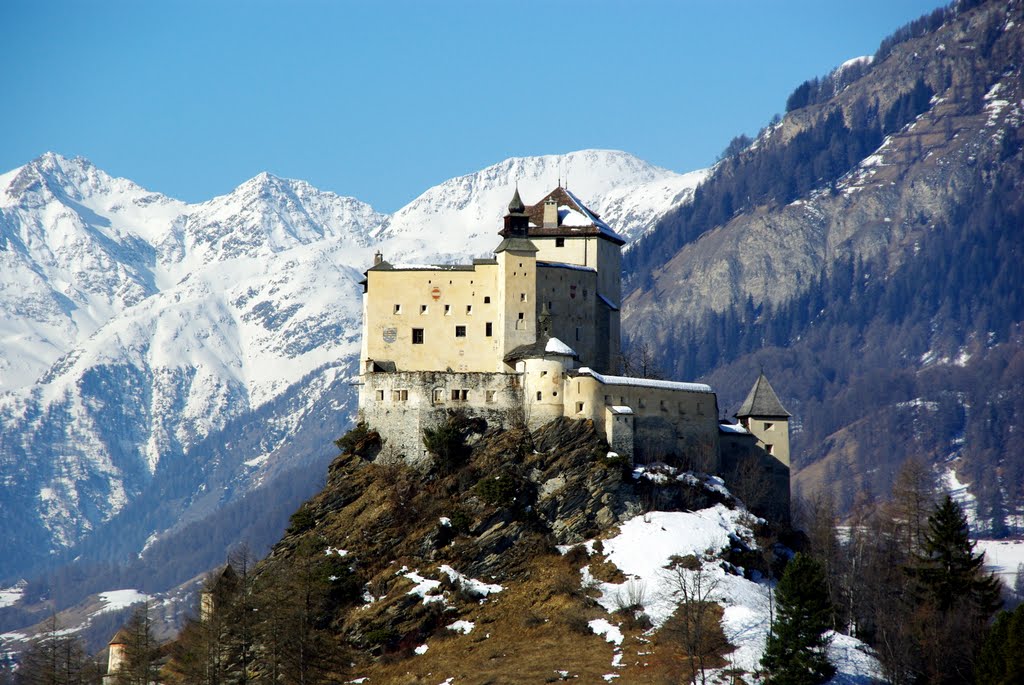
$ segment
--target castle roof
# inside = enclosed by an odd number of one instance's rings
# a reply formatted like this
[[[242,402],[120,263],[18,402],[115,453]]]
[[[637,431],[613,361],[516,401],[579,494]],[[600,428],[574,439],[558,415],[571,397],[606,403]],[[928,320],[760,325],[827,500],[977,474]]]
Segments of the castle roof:
[[[624,245],[627,241],[603,221],[598,214],[590,210],[570,191],[559,186],[535,204],[525,208],[525,214],[529,217],[528,237],[579,237],[595,235],[606,239],[618,245]],[[557,226],[544,227],[544,205],[550,198],[557,206]]]
[[[605,385],[617,385],[653,388],[703,393],[713,393],[711,387],[705,384],[688,382],[669,381],[653,379],[606,375],[597,372],[588,367],[584,367],[576,370],[577,375],[588,375]]]
[[[126,628],[123,627],[117,631],[108,644],[109,645],[128,645],[131,639],[131,635]]]
[[[509,352],[504,359],[505,363],[511,364],[518,360],[532,358],[570,357],[575,359],[579,357],[573,349],[557,338],[543,336],[533,343],[518,346]]]
[[[735,414],[736,418],[753,417],[780,418],[788,418],[792,415],[783,407],[777,395],[773,389],[763,371],[762,371],[739,409]]]

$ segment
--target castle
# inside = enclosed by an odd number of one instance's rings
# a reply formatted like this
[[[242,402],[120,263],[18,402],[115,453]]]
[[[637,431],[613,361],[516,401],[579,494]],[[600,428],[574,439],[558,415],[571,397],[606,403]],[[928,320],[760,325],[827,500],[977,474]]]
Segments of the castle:
[[[359,418],[379,431],[388,451],[413,462],[428,458],[421,438],[423,428],[439,424],[454,408],[485,419],[489,425],[507,425],[514,420],[524,421],[532,429],[560,417],[592,421],[614,452],[640,463],[674,458],[702,471],[725,473],[756,456],[781,490],[783,479],[788,510],[789,416],[762,373],[737,415],[740,424],[720,424],[717,397],[708,385],[616,375],[620,364],[621,247],[627,242],[568,190],[559,186],[535,205],[525,206],[517,189],[507,211],[494,257],[457,265],[412,265],[388,263],[379,252],[365,275],[359,402]]]

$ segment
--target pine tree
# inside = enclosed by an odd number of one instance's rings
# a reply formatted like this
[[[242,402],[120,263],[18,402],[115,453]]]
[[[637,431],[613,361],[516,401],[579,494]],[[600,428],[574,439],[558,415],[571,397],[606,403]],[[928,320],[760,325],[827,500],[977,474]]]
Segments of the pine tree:
[[[922,553],[917,556],[917,564],[907,570],[919,585],[918,594],[934,602],[940,611],[947,612],[956,606],[969,610],[985,620],[997,611],[1002,603],[998,578],[983,571],[984,554],[974,554],[974,545],[969,538],[968,522],[959,505],[948,494],[929,518],[922,546]]]
[[[979,685],[1010,685],[1024,682],[1024,603],[1013,612],[1000,612],[993,624],[987,632],[981,651],[975,676],[975,682]]]
[[[824,570],[819,562],[807,555],[797,554],[788,565],[776,589],[777,615],[768,637],[762,662],[767,682],[773,685],[817,685],[826,681],[834,674],[835,668],[828,662],[826,654],[830,639],[826,634],[830,627],[832,608],[829,601]]]

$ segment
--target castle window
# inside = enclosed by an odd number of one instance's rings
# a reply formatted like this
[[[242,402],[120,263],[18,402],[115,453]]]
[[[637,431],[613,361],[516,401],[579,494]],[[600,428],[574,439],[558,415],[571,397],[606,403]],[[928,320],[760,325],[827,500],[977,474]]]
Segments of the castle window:
[[[771,455],[774,455],[774,446],[771,444],[766,444],[765,447],[766,452]]]
[[[491,300],[490,296],[485,296],[483,301],[484,301],[485,304],[489,304],[491,301]]]
[[[420,328],[412,328],[412,344],[423,344],[424,340],[424,329]]]
[[[433,404],[444,404],[444,397],[445,393],[443,388],[435,388],[433,391]]]
[[[611,405],[612,403],[612,399],[610,395],[605,395],[604,397],[604,401],[606,405]]]
[[[488,403],[494,403],[496,400],[496,391],[492,390],[487,390],[485,394],[485,401]]]
[[[578,327],[576,327],[575,331],[576,341],[579,341],[580,339],[580,328]]]
[[[376,397],[377,401],[381,401],[381,403],[384,399],[384,390],[377,390],[376,393]]]
[[[492,322],[485,322],[485,336],[490,338],[493,334],[493,326]]]
[[[537,391],[536,396],[536,398],[539,402],[542,398],[542,391]]]
[[[466,337],[466,325],[455,325],[455,338],[462,338]]]
[[[553,391],[552,394],[553,397],[557,397],[558,396],[558,392],[557,391]]]
[[[420,304],[420,314],[427,314],[428,312],[428,305],[424,304]]]
[[[583,294],[582,292],[583,299],[586,299],[588,296],[588,291],[587,289],[583,289]]]
[[[541,378],[542,377],[547,376],[547,372],[548,373],[546,370],[542,370],[540,373]]]
[[[678,411],[680,415],[685,415],[686,413],[685,407],[684,403],[680,402],[678,405]]]
[[[660,410],[663,411],[667,411],[667,405],[665,401],[661,399],[660,404]]]
[[[584,402],[577,402],[576,405],[576,412],[581,414],[584,410]]]
[[[452,401],[466,401],[468,397],[468,390],[464,389],[451,389],[451,397]]]
[[[400,314],[401,312],[401,304],[394,304],[393,313],[396,314]]]
[[[451,305],[447,304],[445,305],[444,306],[444,315],[448,316],[451,312]]]
[[[775,424],[772,422],[765,422],[764,425],[764,429],[767,431],[771,431],[775,430]]]
[[[392,390],[392,401],[397,402],[404,402],[408,400],[408,390]]]
[[[641,409],[646,407],[646,400],[643,398],[639,398],[638,404]]]
[[[525,302],[527,301],[527,297],[526,293],[521,293],[520,296],[520,300],[521,302]]]
[[[625,406],[626,404],[626,399],[624,396],[620,396],[620,400],[619,404]]]
[[[564,247],[565,242],[565,238],[556,238],[555,241],[555,247]]]
[[[467,315],[471,315],[472,313],[472,305],[466,305],[466,313]]]

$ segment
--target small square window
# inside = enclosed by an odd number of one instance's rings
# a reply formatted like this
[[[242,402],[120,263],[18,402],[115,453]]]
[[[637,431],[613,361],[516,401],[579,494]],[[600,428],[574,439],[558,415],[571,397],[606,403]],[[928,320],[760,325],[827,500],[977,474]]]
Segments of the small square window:
[[[522,302],[526,302],[527,300],[527,294],[525,293],[521,293],[520,296],[520,301]]]
[[[555,246],[558,247],[564,247],[565,242],[565,238],[556,238],[555,241]]]
[[[775,430],[775,424],[772,422],[765,422],[764,424],[764,428],[766,431],[770,431]]]
[[[493,326],[492,322],[485,322],[485,336],[490,338],[493,334]]]
[[[455,338],[462,338],[466,337],[466,325],[456,325],[455,328]]]
[[[576,405],[576,412],[581,414],[584,410],[584,403],[582,402],[577,402]]]
[[[394,304],[393,311],[394,314],[400,314],[401,312],[401,304]]]
[[[420,304],[420,314],[427,314],[428,312],[428,305],[424,304]]]
[[[766,452],[771,455],[774,455],[774,446],[771,444],[766,444],[765,447]]]
[[[612,399],[610,395],[605,395],[604,397],[604,401],[606,405],[612,405]]]
[[[640,408],[645,408],[646,406],[646,401],[644,398],[640,398],[638,402]]]
[[[383,401],[384,399],[384,390],[377,390],[376,393],[376,397],[377,401]]]
[[[542,391],[537,391],[536,396],[536,398],[539,402],[542,398]]]
[[[491,300],[490,296],[485,296],[483,300],[484,304],[488,304],[492,301]]]
[[[521,311],[518,315],[518,319],[521,321],[524,320],[525,314],[522,312]]]
[[[404,402],[408,400],[408,390],[392,390],[392,401],[397,402]]]
[[[494,403],[496,400],[496,391],[492,390],[487,390],[485,394],[485,399],[487,403]]]
[[[423,344],[424,340],[424,329],[420,328],[412,328],[412,344]]]
[[[665,401],[661,399],[660,404],[660,410],[663,411],[667,411],[667,405]]]
[[[433,391],[433,404],[442,404],[444,401],[444,390],[441,388],[435,388]]]
[[[466,401],[468,397],[468,390],[464,389],[451,389],[451,399],[454,401]]]
[[[451,305],[446,304],[445,306],[444,304],[444,313],[446,316],[451,314]]]
[[[466,308],[466,313],[467,315],[471,315],[472,313],[472,305],[467,305]]]

